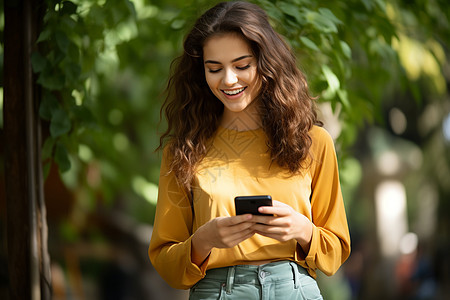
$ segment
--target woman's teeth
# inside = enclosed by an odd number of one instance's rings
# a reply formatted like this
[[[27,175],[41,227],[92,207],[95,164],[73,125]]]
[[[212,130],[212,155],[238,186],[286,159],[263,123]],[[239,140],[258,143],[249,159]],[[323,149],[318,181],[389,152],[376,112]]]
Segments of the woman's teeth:
[[[223,90],[224,93],[228,95],[235,95],[240,93],[245,90],[245,87],[235,90]]]

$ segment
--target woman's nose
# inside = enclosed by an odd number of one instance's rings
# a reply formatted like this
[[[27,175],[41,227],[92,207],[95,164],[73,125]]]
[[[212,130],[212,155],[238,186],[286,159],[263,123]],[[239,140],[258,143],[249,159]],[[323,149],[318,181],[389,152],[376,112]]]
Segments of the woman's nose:
[[[224,79],[223,80],[225,85],[230,86],[231,86],[238,82],[237,74],[232,70],[226,70]]]

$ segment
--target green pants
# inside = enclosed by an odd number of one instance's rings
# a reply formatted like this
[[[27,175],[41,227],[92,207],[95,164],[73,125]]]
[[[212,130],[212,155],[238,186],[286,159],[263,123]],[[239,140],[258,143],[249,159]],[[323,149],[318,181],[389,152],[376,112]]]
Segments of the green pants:
[[[254,299],[269,300],[278,299],[282,300],[297,299],[323,299],[315,279],[310,276],[305,269],[293,262],[287,261],[280,261],[259,266],[251,265],[241,265],[229,267],[208,270],[205,277],[191,288],[189,299],[193,300],[200,299]]]

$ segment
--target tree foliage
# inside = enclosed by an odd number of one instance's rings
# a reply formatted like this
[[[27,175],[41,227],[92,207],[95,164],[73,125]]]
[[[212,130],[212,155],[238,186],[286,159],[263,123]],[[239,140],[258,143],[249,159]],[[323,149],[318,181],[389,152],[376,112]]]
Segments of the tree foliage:
[[[32,54],[32,65],[43,91],[39,116],[48,123],[49,133],[43,148],[43,161],[47,173],[53,160],[57,163],[67,185],[79,189],[92,201],[100,196],[108,201],[126,199],[130,209],[138,219],[149,221],[156,198],[159,169],[159,156],[153,152],[159,142],[159,110],[171,60],[180,54],[182,38],[194,20],[217,1],[197,0],[150,1],[146,0],[75,0],[69,1],[49,0],[42,31],[37,41],[39,51]],[[441,95],[447,93],[442,70],[447,61],[449,22],[449,8],[443,1],[435,0],[400,1],[366,0],[360,1],[254,0],[268,12],[274,26],[287,40],[297,54],[299,66],[307,75],[310,87],[321,103],[330,104],[342,127],[338,142],[345,148],[353,143],[358,129],[364,122],[381,121],[380,109],[387,96],[394,90],[404,90],[416,95],[416,100],[421,101],[417,83],[426,84],[430,93]],[[408,52],[404,48],[411,44],[418,48],[429,61],[415,62],[407,58]],[[143,203],[148,203],[147,209],[142,209]]]

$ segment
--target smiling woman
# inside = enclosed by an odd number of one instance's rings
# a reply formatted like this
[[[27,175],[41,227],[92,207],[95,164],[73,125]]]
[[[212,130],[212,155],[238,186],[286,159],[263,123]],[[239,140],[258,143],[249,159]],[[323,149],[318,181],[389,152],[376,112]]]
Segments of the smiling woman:
[[[224,105],[224,110],[221,121],[221,125],[228,128],[232,125],[234,120],[241,119],[240,123],[234,123],[239,131],[260,128],[261,124],[256,105],[252,105],[259,94],[261,85],[259,77],[257,75],[257,63],[249,44],[243,37],[237,34],[232,33],[212,37],[205,42],[204,49],[205,71],[205,78],[212,92]]]
[[[314,102],[309,93],[305,77],[296,66],[296,59],[288,46],[269,24],[267,16],[258,6],[244,2],[223,2],[212,8],[199,18],[184,41],[184,52],[175,62],[167,89],[167,97],[163,107],[168,123],[168,130],[162,135],[160,148],[164,148],[161,168],[156,215],[149,250],[149,257],[161,276],[174,288],[191,288],[190,299],[217,299],[225,293],[229,299],[322,299],[315,278],[317,268],[329,275],[333,274],[350,254],[350,239],[340,187],[337,165],[333,142],[329,134],[319,126]],[[235,196],[271,195],[273,205],[258,207],[260,215],[245,214],[237,216],[234,201]]]

